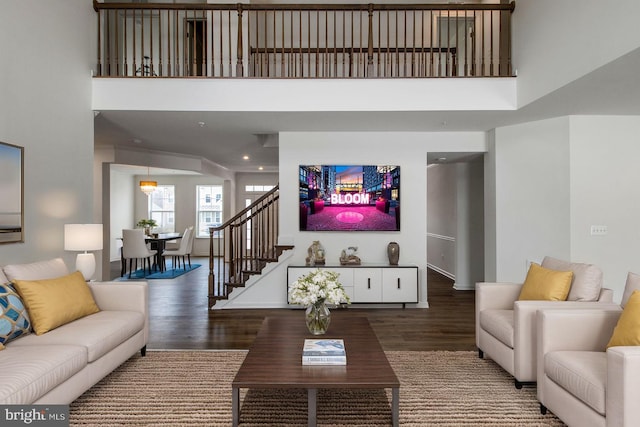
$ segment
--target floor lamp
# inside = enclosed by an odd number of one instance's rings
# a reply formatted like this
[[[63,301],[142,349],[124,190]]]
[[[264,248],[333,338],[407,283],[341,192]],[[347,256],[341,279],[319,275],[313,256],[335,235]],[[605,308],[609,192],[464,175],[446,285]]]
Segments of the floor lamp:
[[[103,250],[103,224],[65,224],[64,229],[64,249],[68,251],[85,251],[77,255],[76,262],[76,269],[82,273],[86,281],[90,280],[94,274],[96,269],[95,255],[87,251]]]

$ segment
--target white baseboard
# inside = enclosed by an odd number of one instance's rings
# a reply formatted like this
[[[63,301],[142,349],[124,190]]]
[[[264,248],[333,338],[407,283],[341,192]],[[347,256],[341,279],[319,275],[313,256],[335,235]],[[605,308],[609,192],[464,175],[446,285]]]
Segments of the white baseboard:
[[[455,282],[453,288],[456,290],[466,291],[471,290],[475,290],[475,284],[465,283],[461,283]]]

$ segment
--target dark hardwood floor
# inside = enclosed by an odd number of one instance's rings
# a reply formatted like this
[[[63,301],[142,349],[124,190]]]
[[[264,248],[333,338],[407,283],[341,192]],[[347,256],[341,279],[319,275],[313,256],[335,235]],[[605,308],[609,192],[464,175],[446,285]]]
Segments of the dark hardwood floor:
[[[296,309],[207,310],[207,288],[208,258],[193,258],[192,263],[202,264],[200,268],[172,280],[149,280],[150,310],[150,332],[149,349],[248,349],[256,335],[265,316],[271,315],[290,316],[292,321],[303,321],[303,310]],[[457,291],[452,288],[453,281],[429,269],[427,276],[429,309],[375,308],[359,308],[356,304],[340,310],[359,316],[366,315],[384,350],[475,350],[475,291]],[[114,262],[111,269],[111,278],[120,276],[120,263]]]

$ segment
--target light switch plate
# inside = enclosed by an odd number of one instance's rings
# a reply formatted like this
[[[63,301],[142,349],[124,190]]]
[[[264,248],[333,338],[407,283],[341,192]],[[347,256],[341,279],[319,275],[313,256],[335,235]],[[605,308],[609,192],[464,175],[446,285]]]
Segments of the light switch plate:
[[[607,226],[605,225],[592,225],[591,228],[591,235],[606,235],[607,233]]]

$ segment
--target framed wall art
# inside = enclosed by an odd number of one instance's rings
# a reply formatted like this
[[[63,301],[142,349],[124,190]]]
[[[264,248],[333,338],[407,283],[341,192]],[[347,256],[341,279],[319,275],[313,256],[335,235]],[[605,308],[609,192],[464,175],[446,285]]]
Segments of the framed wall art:
[[[396,165],[339,165],[299,165],[300,231],[400,231],[400,167]]]
[[[24,242],[24,214],[23,210],[24,202],[23,182],[24,178],[24,159],[23,161],[24,148],[6,143],[0,142],[0,244],[20,242]]]

